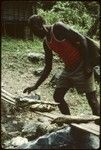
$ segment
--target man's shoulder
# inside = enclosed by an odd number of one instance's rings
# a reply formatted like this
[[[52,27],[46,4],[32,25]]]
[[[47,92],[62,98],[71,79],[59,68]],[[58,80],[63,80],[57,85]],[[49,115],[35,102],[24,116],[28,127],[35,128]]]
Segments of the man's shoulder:
[[[63,22],[59,21],[53,24],[56,26],[61,26],[65,25]]]
[[[60,21],[56,23],[53,25],[54,30],[55,29],[64,29],[64,28],[68,30],[69,28],[70,27],[66,24]]]

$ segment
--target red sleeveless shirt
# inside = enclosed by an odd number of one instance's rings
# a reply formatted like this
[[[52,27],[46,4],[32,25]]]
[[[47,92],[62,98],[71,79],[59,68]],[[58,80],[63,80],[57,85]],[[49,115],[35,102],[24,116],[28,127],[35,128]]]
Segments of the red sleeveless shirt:
[[[53,27],[52,26],[51,33],[51,40],[49,43],[46,39],[46,43],[48,47],[58,54],[61,59],[62,59],[65,64],[66,67],[67,65],[67,68],[72,68],[70,69],[77,67],[77,66],[81,61],[81,56],[79,50],[74,47],[70,42],[71,41],[69,41],[65,39],[61,41],[57,40],[54,35],[53,31]]]

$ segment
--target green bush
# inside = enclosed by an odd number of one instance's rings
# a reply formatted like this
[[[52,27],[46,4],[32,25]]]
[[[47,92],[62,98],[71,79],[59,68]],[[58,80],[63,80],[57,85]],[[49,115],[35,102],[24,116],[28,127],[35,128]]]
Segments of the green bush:
[[[84,34],[86,34],[92,25],[94,21],[93,18],[88,11],[85,6],[83,2],[79,1],[57,1],[55,5],[52,7],[54,8],[50,10],[52,11],[45,11],[41,9],[38,10],[38,14],[44,16],[48,24],[52,24],[58,21],[62,21],[67,24],[68,24],[73,28]]]

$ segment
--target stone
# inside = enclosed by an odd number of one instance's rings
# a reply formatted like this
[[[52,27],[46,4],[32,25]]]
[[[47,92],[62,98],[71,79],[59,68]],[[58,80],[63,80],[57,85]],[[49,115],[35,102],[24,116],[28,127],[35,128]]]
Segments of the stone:
[[[99,84],[100,82],[100,66],[95,66],[94,69],[94,73],[95,79]]]
[[[39,122],[44,123],[44,122],[48,124],[50,124],[51,120],[51,119],[47,117],[42,116],[38,118],[38,120]]]
[[[37,122],[33,121],[28,122],[30,123],[27,122],[24,126],[22,132],[22,136],[23,136],[29,139],[30,140],[37,138],[37,137],[41,136],[47,132],[46,127],[48,126],[44,123]]]
[[[51,111],[55,110],[55,107],[52,106],[48,104],[35,104],[31,106],[30,105],[30,110],[33,111],[47,112],[51,112]]]
[[[18,122],[15,120],[14,120],[11,122],[15,125],[17,125]]]
[[[37,62],[41,60],[44,60],[44,55],[41,53],[29,53],[27,57],[30,62],[33,63]]]
[[[20,146],[24,144],[27,144],[28,143],[28,139],[27,138],[23,138],[23,137],[18,136],[16,137],[11,139],[11,145],[16,146]]]
[[[1,125],[1,134],[7,135],[7,132],[5,127],[2,123]]]
[[[50,84],[53,88],[55,86],[60,76],[61,72],[60,70],[59,72],[55,73],[52,77],[49,83],[49,86]]]
[[[8,103],[2,100],[1,101],[1,116],[6,117],[8,116],[6,115],[10,113],[10,108]]]
[[[21,96],[15,97],[16,102],[16,106],[17,108],[22,107],[22,108],[28,106],[28,104],[34,102],[38,100],[39,102],[41,98],[39,94],[35,93],[36,94],[25,96]]]
[[[69,129],[64,129],[54,132],[46,134],[42,136],[35,140],[29,142],[29,144],[27,144],[23,146],[23,145],[20,147],[18,148],[22,149],[20,148],[24,149],[28,148],[29,149],[51,149],[56,148],[54,149],[59,149],[60,147],[61,146],[67,144],[65,145],[69,145],[70,143],[69,141],[71,140],[69,136],[70,136],[69,133],[70,132]]]
[[[21,149],[99,149],[100,144],[99,137],[95,136],[96,135],[82,133],[81,135],[81,131],[79,135],[78,136],[78,131],[72,130],[74,129],[69,126],[66,126],[62,129],[58,129],[60,130],[50,133],[48,133],[44,135],[39,137],[38,139],[30,141],[26,144],[25,145],[21,145],[21,146],[17,148]]]
[[[33,74],[36,76],[41,76],[42,73],[44,68],[42,67],[40,68],[36,69],[38,70],[33,71]]]
[[[19,131],[14,131],[16,132],[9,132],[8,135],[12,136],[10,137],[15,137],[19,135]]]

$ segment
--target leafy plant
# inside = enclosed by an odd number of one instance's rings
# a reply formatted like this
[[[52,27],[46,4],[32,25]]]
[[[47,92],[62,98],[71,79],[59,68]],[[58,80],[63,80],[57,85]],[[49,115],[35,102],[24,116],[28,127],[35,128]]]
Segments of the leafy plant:
[[[84,2],[80,1],[57,1],[56,3],[51,10],[47,11],[49,10],[44,11],[44,10],[40,8],[39,10],[38,8],[38,14],[44,17],[46,20],[48,24],[52,24],[58,21],[62,21],[67,24],[68,24],[73,28],[77,30],[83,34],[86,34],[93,24],[94,22],[94,16],[92,16],[92,15],[88,10],[85,5]]]

